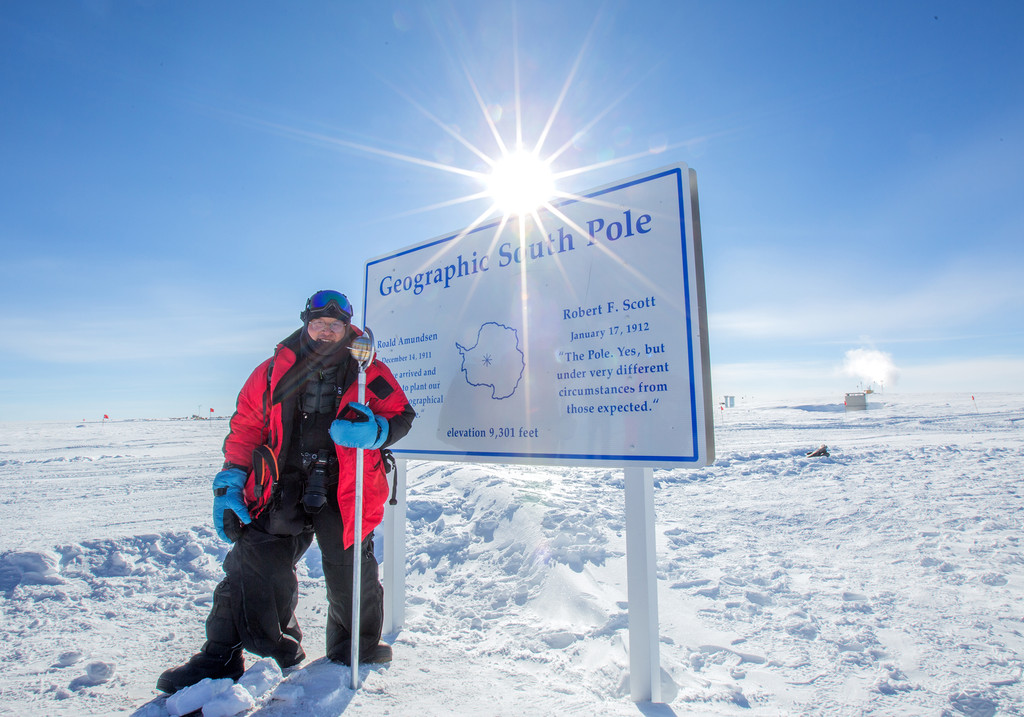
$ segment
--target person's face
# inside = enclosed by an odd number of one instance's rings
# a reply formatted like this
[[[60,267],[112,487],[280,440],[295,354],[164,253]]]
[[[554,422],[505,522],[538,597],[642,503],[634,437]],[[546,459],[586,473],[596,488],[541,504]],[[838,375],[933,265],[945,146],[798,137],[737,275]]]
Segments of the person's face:
[[[329,318],[318,318],[309,322],[307,326],[307,332],[312,340],[321,342],[334,343],[341,341],[345,337],[348,327],[348,323],[339,319]]]

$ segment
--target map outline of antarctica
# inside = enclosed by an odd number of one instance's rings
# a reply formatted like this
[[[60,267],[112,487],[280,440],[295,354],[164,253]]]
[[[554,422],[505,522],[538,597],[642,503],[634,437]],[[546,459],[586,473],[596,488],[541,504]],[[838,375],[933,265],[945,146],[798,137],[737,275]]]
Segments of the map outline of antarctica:
[[[518,332],[514,328],[494,321],[483,323],[478,330],[475,344],[468,348],[455,341],[455,345],[462,358],[461,371],[469,385],[475,387],[489,387],[491,391],[491,398],[495,400],[503,400],[513,396],[525,372],[525,356],[519,346]]]

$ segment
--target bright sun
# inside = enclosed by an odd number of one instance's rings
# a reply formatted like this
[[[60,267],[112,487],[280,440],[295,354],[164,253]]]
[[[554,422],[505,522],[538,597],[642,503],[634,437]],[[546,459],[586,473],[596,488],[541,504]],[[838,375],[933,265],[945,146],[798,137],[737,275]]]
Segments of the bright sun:
[[[507,215],[523,216],[532,213],[548,202],[555,193],[554,178],[548,164],[532,153],[521,150],[507,155],[495,162],[491,173],[487,179],[487,189],[499,209]]]

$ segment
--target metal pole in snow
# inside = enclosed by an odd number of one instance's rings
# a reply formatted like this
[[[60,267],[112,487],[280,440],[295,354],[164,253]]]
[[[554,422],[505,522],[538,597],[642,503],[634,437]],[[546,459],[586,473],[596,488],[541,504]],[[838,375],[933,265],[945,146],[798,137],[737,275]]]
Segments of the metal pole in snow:
[[[363,478],[364,452],[362,448],[356,450],[353,562],[352,606],[350,631],[351,645],[350,663],[351,667],[351,689],[356,690],[359,686],[359,642],[360,638],[362,538]],[[374,358],[374,345],[372,332],[364,326],[362,335],[355,338],[350,348],[351,355],[357,362],[359,367],[358,380],[358,402],[365,405],[366,370]]]

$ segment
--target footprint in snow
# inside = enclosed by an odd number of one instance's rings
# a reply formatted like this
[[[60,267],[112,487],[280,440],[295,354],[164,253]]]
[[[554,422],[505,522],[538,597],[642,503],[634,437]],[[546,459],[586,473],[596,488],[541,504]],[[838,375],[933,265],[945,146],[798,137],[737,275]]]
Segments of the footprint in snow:
[[[84,656],[82,652],[75,650],[77,651],[68,651],[61,653],[53,667],[58,667],[62,668],[71,666],[79,662]]]
[[[997,711],[997,703],[993,700],[976,691],[962,691],[950,696],[949,702],[955,710],[969,717],[993,717]]]
[[[97,660],[89,663],[86,667],[85,674],[74,679],[69,685],[69,689],[76,691],[80,690],[86,687],[90,687],[105,683],[113,677],[117,667],[114,663]]]
[[[843,612],[853,612],[869,614],[873,613],[874,611],[869,603],[868,597],[862,594],[848,591],[842,594],[843,604],[842,608]]]
[[[759,606],[767,606],[772,604],[772,597],[763,593],[752,591],[746,591],[745,596],[748,601]]]

